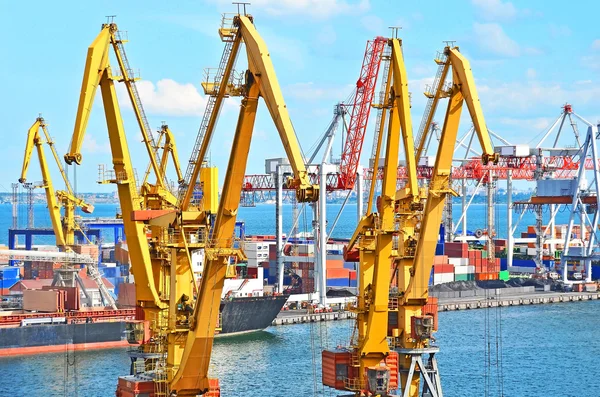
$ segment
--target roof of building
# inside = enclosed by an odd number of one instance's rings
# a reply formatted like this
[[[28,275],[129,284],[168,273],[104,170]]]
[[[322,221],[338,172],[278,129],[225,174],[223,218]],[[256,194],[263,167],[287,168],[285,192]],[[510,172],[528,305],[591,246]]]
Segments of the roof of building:
[[[20,290],[25,289],[29,290],[36,289],[41,289],[45,286],[50,286],[52,283],[52,279],[32,279],[28,280],[21,280],[16,284],[11,287],[10,290]],[[98,288],[94,280],[88,278],[82,277],[81,279],[86,289],[94,290]],[[102,280],[107,289],[114,289],[115,287],[110,281],[103,277]]]

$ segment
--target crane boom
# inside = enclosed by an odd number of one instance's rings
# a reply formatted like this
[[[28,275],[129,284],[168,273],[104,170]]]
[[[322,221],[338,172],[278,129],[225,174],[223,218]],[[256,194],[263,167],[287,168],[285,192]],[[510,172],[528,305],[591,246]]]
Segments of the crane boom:
[[[354,186],[364,139],[369,117],[379,71],[384,49],[386,45],[387,39],[379,36],[373,40],[369,40],[367,44],[360,75],[357,81],[353,104],[347,133],[347,137],[341,158],[339,179],[338,183],[339,187],[350,191]]]

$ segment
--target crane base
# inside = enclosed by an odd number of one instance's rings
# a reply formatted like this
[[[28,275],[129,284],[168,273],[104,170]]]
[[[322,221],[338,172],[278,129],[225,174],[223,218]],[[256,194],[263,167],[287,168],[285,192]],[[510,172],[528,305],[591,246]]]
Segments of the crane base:
[[[406,384],[400,384],[402,392],[401,397],[409,397],[410,389],[410,384],[414,375],[420,373],[423,386],[421,397],[443,397],[439,372],[435,355],[439,350],[438,346],[418,349],[394,349],[401,355],[410,356],[411,360],[411,365],[407,368],[400,367],[401,378],[406,379]],[[428,355],[427,361],[422,360],[424,355]]]

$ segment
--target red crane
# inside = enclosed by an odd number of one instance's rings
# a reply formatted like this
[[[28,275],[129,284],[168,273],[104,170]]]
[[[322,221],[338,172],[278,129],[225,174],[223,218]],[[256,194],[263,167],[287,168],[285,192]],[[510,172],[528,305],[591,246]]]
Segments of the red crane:
[[[379,36],[372,40],[367,41],[365,53],[361,70],[360,76],[357,82],[345,144],[341,159],[337,188],[341,190],[351,190],[354,186],[364,139],[376,86],[377,79],[383,53],[387,39],[383,37]]]

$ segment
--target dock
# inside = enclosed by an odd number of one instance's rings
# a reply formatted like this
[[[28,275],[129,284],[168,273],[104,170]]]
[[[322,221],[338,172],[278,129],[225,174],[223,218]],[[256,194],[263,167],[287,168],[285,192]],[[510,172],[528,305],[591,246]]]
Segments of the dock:
[[[451,298],[439,299],[438,304],[439,311],[446,311],[465,310],[487,308],[516,306],[545,304],[586,301],[600,299],[600,294],[596,292],[571,292],[567,293],[557,292],[534,292],[534,293],[510,296],[490,294],[486,296],[459,297]]]
[[[297,324],[318,322],[327,321],[333,321],[350,319],[354,319],[357,315],[353,312],[345,311],[338,311],[323,313],[311,313],[309,314],[307,310],[290,310],[280,312],[278,316],[273,320],[272,325],[276,326]]]

